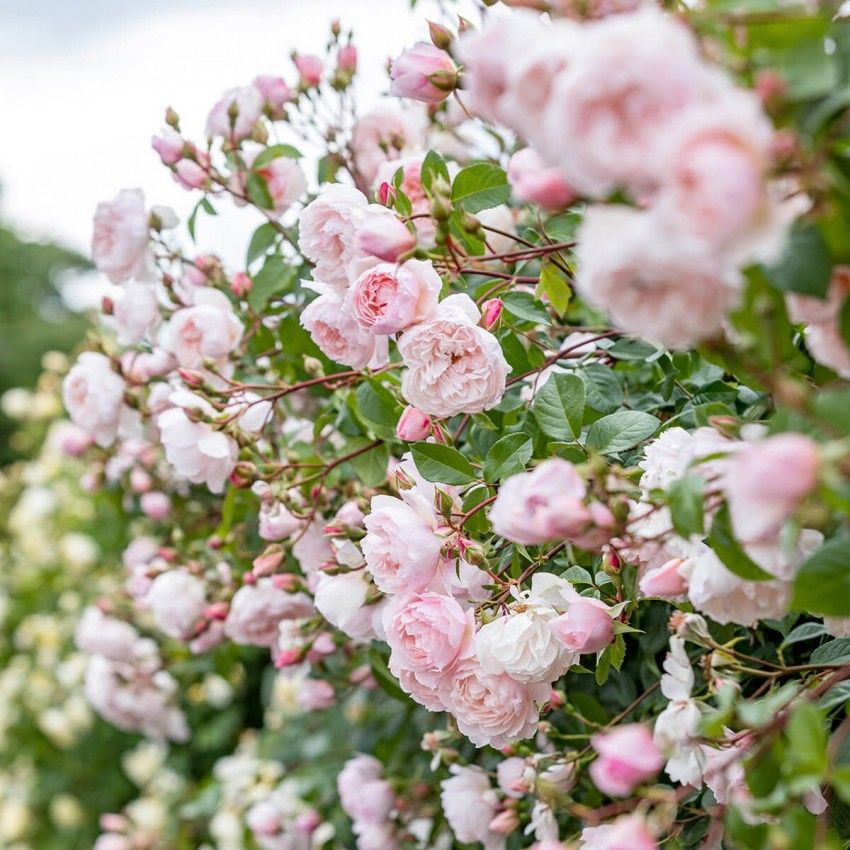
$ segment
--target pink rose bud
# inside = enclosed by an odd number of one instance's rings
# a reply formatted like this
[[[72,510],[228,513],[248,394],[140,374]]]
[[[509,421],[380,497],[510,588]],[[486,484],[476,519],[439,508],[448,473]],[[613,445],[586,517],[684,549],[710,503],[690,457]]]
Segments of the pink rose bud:
[[[304,834],[308,835],[315,831],[322,822],[321,817],[316,810],[311,809],[298,816],[296,820],[296,826],[297,830]]]
[[[550,621],[552,632],[570,649],[579,653],[596,653],[608,646],[614,639],[613,621],[606,605],[600,601],[592,598],[582,597],[570,603],[566,613]]]
[[[300,583],[299,577],[291,573],[284,573],[272,576],[272,583],[279,589],[288,592],[292,592],[296,590]]]
[[[498,322],[503,311],[503,302],[497,298],[487,300],[482,306],[482,318],[480,323],[485,329],[490,329]]]
[[[217,602],[207,606],[204,612],[204,617],[210,620],[225,620],[229,611],[229,605],[225,602]]]
[[[431,44],[420,42],[406,50],[392,62],[390,72],[392,82],[390,90],[391,94],[431,104],[441,103],[458,85],[458,70],[448,53]]]
[[[210,177],[206,169],[209,167],[207,154],[199,154],[198,158],[203,161],[199,162],[187,159],[183,159],[178,162],[175,167],[175,178],[180,185],[187,190],[207,188],[211,185]]]
[[[392,213],[370,210],[364,214],[363,220],[356,237],[357,248],[362,252],[388,262],[397,262],[401,256],[411,251],[416,245],[416,239],[412,231]]]
[[[534,149],[527,147],[515,153],[509,161],[507,173],[514,195],[521,200],[536,204],[548,210],[558,210],[566,207],[575,199],[575,194],[557,167],[548,166]]]
[[[409,442],[423,440],[429,435],[432,423],[430,417],[417,408],[409,405],[404,411],[397,425],[396,434],[399,439]]]
[[[641,578],[639,582],[640,591],[646,596],[665,598],[671,599],[681,597],[688,591],[688,580],[680,574],[679,569],[683,562],[680,558],[673,558],[660,566],[648,570]]]
[[[199,373],[192,370],[180,367],[177,371],[182,381],[189,386],[197,387],[202,385],[204,381],[203,376]]]
[[[251,277],[246,272],[239,272],[234,274],[231,280],[231,290],[239,297],[244,297],[251,291],[253,284]]]
[[[101,303],[101,311],[106,315],[112,315],[114,312],[114,300],[108,296],[103,296]]]
[[[637,785],[654,777],[661,769],[664,763],[664,759],[653,739],[653,735],[645,725],[636,723],[618,727],[606,733],[594,735],[591,740],[592,745],[600,756],[590,766],[591,778],[599,789],[609,796],[629,796]]]
[[[163,521],[168,517],[171,511],[171,500],[166,494],[159,491],[151,491],[143,494],[140,499],[140,506],[143,513],[155,521]]]
[[[301,650],[295,648],[279,651],[274,660],[274,664],[277,669],[281,669],[285,667],[294,665],[300,663],[302,656]]]
[[[270,575],[282,564],[284,557],[284,553],[278,549],[266,552],[254,559],[252,563],[253,571],[256,576],[265,576]]]
[[[134,493],[144,493],[150,490],[152,486],[152,480],[150,474],[138,467],[134,467],[131,471],[130,476],[130,486]]]
[[[285,81],[280,77],[269,75],[261,75],[254,79],[253,87],[259,92],[265,104],[272,112],[277,113],[281,112],[283,107],[291,98],[291,90]]]
[[[379,186],[376,192],[376,198],[378,203],[384,206],[391,206],[395,197],[395,188],[388,182],[384,180]]]
[[[58,444],[61,451],[65,454],[72,457],[77,457],[81,455],[95,443],[93,437],[81,428],[69,422],[62,430],[59,437]]]
[[[164,165],[169,166],[174,165],[182,159],[185,145],[184,141],[180,135],[173,129],[169,127],[162,131],[161,136],[154,136],[151,143],[154,150],[156,151]]]
[[[323,71],[323,62],[318,56],[310,54],[294,54],[293,60],[300,77],[301,86],[308,87],[318,86],[321,82]]]
[[[123,815],[114,813],[107,813],[100,816],[99,823],[102,830],[112,832],[120,832],[126,829],[129,825],[128,821]]]
[[[659,850],[659,846],[654,837],[653,833],[640,814],[632,814],[619,817],[615,820],[596,827],[585,827],[581,834],[581,847],[585,850],[617,850],[622,847],[631,850]]]
[[[347,73],[355,73],[357,66],[357,48],[353,45],[347,45],[339,49],[338,58],[338,69]]]
[[[507,835],[515,831],[519,826],[519,817],[515,811],[508,809],[499,813],[490,821],[489,826],[490,831],[502,835]]]

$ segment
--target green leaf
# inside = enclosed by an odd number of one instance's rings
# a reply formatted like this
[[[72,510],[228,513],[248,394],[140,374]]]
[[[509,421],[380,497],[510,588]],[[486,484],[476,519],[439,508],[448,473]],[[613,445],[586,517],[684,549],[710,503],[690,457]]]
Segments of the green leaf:
[[[463,168],[456,176],[452,186],[452,201],[469,212],[474,213],[503,204],[509,199],[510,190],[504,170],[493,164],[482,162]]]
[[[802,565],[795,578],[792,605],[795,609],[828,616],[850,616],[850,539],[842,537],[828,542],[809,557]]]
[[[302,158],[303,154],[298,149],[291,145],[287,144],[278,144],[267,147],[259,153],[252,163],[251,166],[253,170],[259,170],[277,158],[284,157],[295,159]]]
[[[826,295],[832,271],[832,262],[827,244],[816,226],[805,222],[796,222],[790,235],[783,255],[775,265],[765,270],[768,277],[775,288],[788,292],[795,292],[822,298]]]
[[[253,278],[253,283],[251,291],[248,296],[248,303],[255,310],[261,309],[270,298],[286,291],[295,279],[297,270],[280,255],[271,255],[266,260],[262,268]]]
[[[843,637],[831,640],[814,650],[810,657],[810,663],[820,665],[840,665],[850,662],[850,638]]]
[[[827,768],[827,734],[824,716],[820,710],[810,703],[804,702],[795,708],[786,728],[786,734],[790,745],[783,765],[787,773],[796,777],[809,776],[820,778]]]
[[[508,434],[494,443],[488,452],[484,462],[484,474],[487,481],[491,482],[500,481],[509,476],[525,471],[526,465],[533,453],[533,443],[531,438],[524,433]]]
[[[687,475],[674,481],[667,491],[674,530],[682,537],[687,538],[691,535],[704,535],[704,479],[697,475]]]
[[[392,393],[383,385],[375,379],[370,379],[360,384],[355,395],[356,395],[359,411],[368,421],[394,430],[399,417],[399,405]]]
[[[252,171],[248,175],[246,185],[248,199],[254,204],[262,209],[271,210],[274,206],[273,200],[270,194],[266,180],[261,174]]]
[[[389,448],[386,443],[382,443],[376,447],[353,458],[349,462],[358,478],[366,487],[378,487],[386,481],[389,458]],[[349,441],[347,447],[348,451],[354,451],[359,447],[358,443],[364,445],[369,444],[367,439]]]
[[[521,291],[515,291],[502,294],[501,299],[506,310],[512,315],[520,320],[533,322],[537,324],[550,324],[550,318],[545,306],[530,293]]]
[[[470,462],[457,450],[451,447],[436,443],[419,442],[412,445],[411,450],[414,461],[420,474],[428,481],[450,485],[461,485],[476,480],[475,471]]]
[[[728,507],[724,504],[717,513],[710,533],[705,541],[715,553],[727,569],[742,578],[752,581],[758,581],[771,580],[775,578],[760,567],[749,557],[741,545],[733,536],[729,514]]]
[[[608,349],[608,353],[616,359],[627,361],[636,361],[641,362],[646,361],[658,354],[658,349],[651,344],[643,340],[626,337],[617,340],[613,346]]]
[[[827,691],[816,703],[822,710],[828,711],[838,706],[850,701],[850,681],[846,680],[838,683]]]
[[[367,655],[372,672],[376,682],[381,689],[390,696],[401,702],[412,704],[411,698],[404,692],[396,679],[389,670],[387,663],[383,655],[375,648],[368,649]]]
[[[839,329],[845,345],[850,346],[850,298],[847,298],[843,304],[839,314]]]
[[[550,261],[546,261],[541,265],[540,281],[538,291],[545,293],[550,303],[560,317],[564,316],[570,303],[572,292],[570,284],[563,271]]]
[[[537,392],[533,400],[532,411],[542,431],[553,439],[568,442],[577,439],[581,431],[585,401],[585,382],[575,374],[553,374]]]
[[[586,402],[594,410],[603,415],[615,412],[622,406],[624,399],[623,391],[617,376],[611,368],[599,363],[589,363],[582,367],[579,374],[586,382]]]
[[[587,435],[586,445],[588,449],[598,452],[608,454],[618,453],[634,447],[650,437],[657,431],[660,423],[658,419],[650,414],[640,411],[620,411],[603,417],[592,424]]]
[[[254,232],[251,238],[247,252],[246,265],[249,266],[257,259],[266,253],[276,241],[278,233],[275,227],[270,221],[259,226]]]
[[[825,627],[822,623],[808,622],[800,625],[791,630],[782,642],[781,647],[782,648],[801,642],[817,638],[822,636],[827,633]]]
[[[420,171],[421,175],[421,184],[425,189],[430,191],[434,177],[442,177],[445,182],[450,184],[451,180],[447,166],[443,157],[437,152],[433,150],[429,150],[423,159]]]

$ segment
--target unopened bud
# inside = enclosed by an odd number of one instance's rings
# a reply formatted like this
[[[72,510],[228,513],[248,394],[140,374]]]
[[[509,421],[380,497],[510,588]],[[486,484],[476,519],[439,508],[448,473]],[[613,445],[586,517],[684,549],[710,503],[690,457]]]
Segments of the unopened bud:
[[[112,315],[114,311],[114,303],[113,299],[108,296],[103,296],[101,303],[101,308],[102,312],[106,315]]]
[[[167,125],[178,131],[179,131],[179,116],[173,108],[167,107],[165,115],[165,121]]]
[[[482,306],[482,316],[480,322],[481,326],[487,329],[491,329],[498,323],[503,311],[503,304],[502,300],[497,298],[487,300]]]
[[[453,40],[453,35],[447,28],[434,22],[429,21],[428,23],[430,36],[432,43],[437,47],[443,50],[448,50]]]

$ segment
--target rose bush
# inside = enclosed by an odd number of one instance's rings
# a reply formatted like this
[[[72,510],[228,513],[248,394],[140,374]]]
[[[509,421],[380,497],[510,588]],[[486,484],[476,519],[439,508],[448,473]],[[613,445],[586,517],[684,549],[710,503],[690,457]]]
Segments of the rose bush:
[[[93,260],[126,293],[65,377],[64,396],[91,492],[113,494],[132,520],[123,576],[93,602],[76,637],[88,660],[86,689],[94,709],[118,727],[154,738],[163,771],[184,771],[182,782],[141,789],[167,812],[139,823],[140,800],[106,816],[96,850],[211,845],[220,848],[444,848],[478,842],[486,849],[848,847],[850,654],[850,388],[842,378],[849,357],[847,103],[837,86],[850,73],[848,24],[831,9],[712,3],[679,13],[649,4],[572,4],[539,0],[430,26],[431,43],[398,48],[390,91],[401,98],[359,115],[353,95],[359,61],[349,35],[334,25],[326,57],[294,53],[290,81],[268,75],[228,92],[211,109],[204,140],[191,138],[172,110],[153,146],[180,185],[199,196],[183,237],[168,210],[147,207],[140,190],[126,191],[97,210]],[[231,684],[256,676],[227,732],[240,746],[185,770],[205,740],[191,704],[199,665],[227,658]],[[233,268],[191,246],[207,215],[226,215],[230,204],[250,207],[259,219],[242,264]],[[300,148],[324,143],[316,171]]]

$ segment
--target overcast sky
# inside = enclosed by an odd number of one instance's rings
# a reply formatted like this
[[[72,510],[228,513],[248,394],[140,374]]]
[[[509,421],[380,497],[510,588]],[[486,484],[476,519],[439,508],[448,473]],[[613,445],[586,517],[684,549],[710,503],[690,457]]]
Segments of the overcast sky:
[[[292,80],[290,50],[320,51],[333,17],[354,28],[364,74],[363,89],[378,93],[385,85],[385,60],[418,38],[427,38],[426,17],[436,17],[438,0],[422,0],[413,14],[407,0],[0,0],[0,121],[4,130],[0,142],[0,217],[28,235],[53,238],[87,252],[94,205],[125,187],[142,187],[151,203],[168,203],[184,216],[192,206],[191,197],[175,184],[150,147],[150,136],[162,126],[164,109],[169,104],[179,112],[184,133],[201,140],[206,112],[226,88],[248,83],[259,73],[278,73]],[[252,221],[237,218],[237,224],[205,220],[198,229],[202,247],[223,247],[227,255],[243,228],[246,233]]]

